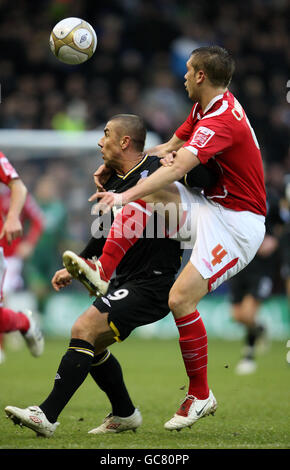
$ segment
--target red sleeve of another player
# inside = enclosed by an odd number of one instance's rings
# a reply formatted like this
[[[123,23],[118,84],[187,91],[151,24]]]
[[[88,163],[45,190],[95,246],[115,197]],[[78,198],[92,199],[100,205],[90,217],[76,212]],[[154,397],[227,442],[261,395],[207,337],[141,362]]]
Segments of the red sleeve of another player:
[[[6,185],[8,185],[12,179],[19,178],[19,176],[16,171],[10,163],[5,155],[1,152],[0,153],[0,181]]]
[[[204,164],[212,157],[228,148],[232,145],[232,132],[230,127],[224,123],[204,120],[204,124],[201,120],[188,141],[182,146],[190,151]]]
[[[189,139],[192,133],[193,127],[193,109],[192,109],[189,115],[184,123],[175,131],[175,135],[181,140],[186,141]]]

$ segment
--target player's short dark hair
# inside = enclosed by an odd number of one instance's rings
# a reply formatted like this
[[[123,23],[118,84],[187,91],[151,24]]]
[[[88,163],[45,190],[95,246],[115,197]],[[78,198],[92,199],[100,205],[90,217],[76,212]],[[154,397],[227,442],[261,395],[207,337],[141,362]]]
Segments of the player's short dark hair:
[[[194,69],[204,70],[204,71],[211,83],[215,86],[219,86],[226,87],[230,84],[235,68],[235,64],[233,59],[229,52],[225,49],[219,46],[203,46],[192,51],[191,56],[191,61],[194,57]]]
[[[126,135],[130,136],[134,146],[136,150],[142,152],[144,148],[146,136],[146,129],[144,120],[140,116],[131,114],[117,114],[110,118],[110,121],[115,120],[119,120],[122,128],[122,132],[125,132]]]

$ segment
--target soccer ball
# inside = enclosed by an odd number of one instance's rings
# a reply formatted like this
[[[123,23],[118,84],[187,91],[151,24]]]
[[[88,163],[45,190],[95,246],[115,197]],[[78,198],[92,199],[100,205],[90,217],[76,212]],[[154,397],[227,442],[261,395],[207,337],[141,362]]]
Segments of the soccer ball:
[[[89,23],[79,18],[71,17],[62,20],[56,24],[51,33],[50,38],[50,47],[54,55],[61,61],[69,65],[79,64],[84,62],[91,58],[95,51],[97,43],[97,37],[95,31]]]

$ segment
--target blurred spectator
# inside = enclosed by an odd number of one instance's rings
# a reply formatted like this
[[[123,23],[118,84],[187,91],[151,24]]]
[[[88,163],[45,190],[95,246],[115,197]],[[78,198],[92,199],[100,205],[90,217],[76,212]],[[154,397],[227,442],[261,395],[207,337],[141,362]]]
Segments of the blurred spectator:
[[[26,278],[29,288],[36,296],[39,306],[39,311],[43,312],[45,302],[50,291],[50,282],[53,275],[61,264],[61,255],[63,248],[61,245],[67,237],[67,212],[63,203],[59,198],[56,181],[52,176],[47,175],[38,180],[35,190],[35,197],[44,215],[44,231],[38,242],[33,254],[26,264]]]
[[[217,43],[231,50],[239,66],[231,86],[248,113],[263,151],[266,162],[279,161],[283,166],[288,153],[290,120],[289,104],[286,100],[288,73],[290,60],[287,21],[290,11],[289,1],[281,0],[247,0],[234,4],[229,0],[214,0],[208,4],[196,3],[186,0],[180,3],[176,0],[109,0],[103,4],[93,2],[46,0],[39,2],[27,2],[20,0],[16,4],[3,0],[0,5],[1,21],[0,35],[1,47],[0,79],[2,86],[2,105],[0,111],[0,125],[4,128],[79,129],[93,129],[102,126],[108,117],[117,112],[143,112],[149,127],[166,139],[187,114],[186,97],[183,86],[185,60],[193,49],[205,44]],[[96,53],[90,61],[80,66],[68,66],[58,61],[51,53],[48,46],[49,33],[57,21],[68,16],[78,16],[88,20],[97,31],[98,41]]]
[[[184,117],[186,108],[187,108],[185,97],[176,87],[175,78],[168,69],[158,69],[152,71],[152,84],[141,93],[141,114],[147,121],[152,128],[165,140],[170,130],[171,130],[171,135],[179,125]]]

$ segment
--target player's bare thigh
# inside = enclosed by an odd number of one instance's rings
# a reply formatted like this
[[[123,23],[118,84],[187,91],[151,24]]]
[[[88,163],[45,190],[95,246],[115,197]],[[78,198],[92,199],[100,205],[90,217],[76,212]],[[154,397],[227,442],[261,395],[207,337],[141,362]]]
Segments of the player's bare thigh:
[[[167,223],[179,225],[179,221],[182,216],[183,212],[181,204],[181,199],[179,191],[175,184],[171,184],[165,188],[143,198],[142,199],[146,202],[152,206],[153,210],[157,211],[161,215],[165,217]]]
[[[143,198],[146,202],[155,203],[162,202],[165,204],[171,202],[176,204],[180,204],[181,203],[181,199],[179,191],[175,184],[170,184],[165,188],[161,189],[150,195],[146,196]]]
[[[169,299],[169,306],[175,318],[177,319],[189,314],[194,311],[195,311],[199,302],[208,292],[208,279],[204,279],[192,263],[189,261],[180,274],[170,290]]]
[[[95,306],[91,306],[81,315],[80,315],[73,325],[71,334],[72,338],[77,338],[82,339],[86,341],[95,346],[95,353],[97,354],[103,351],[107,347],[115,342],[114,338],[115,334],[108,324],[108,313],[101,313]]]

